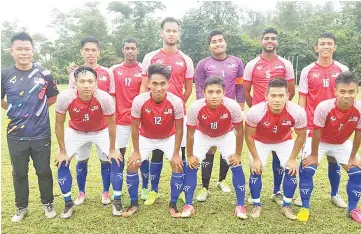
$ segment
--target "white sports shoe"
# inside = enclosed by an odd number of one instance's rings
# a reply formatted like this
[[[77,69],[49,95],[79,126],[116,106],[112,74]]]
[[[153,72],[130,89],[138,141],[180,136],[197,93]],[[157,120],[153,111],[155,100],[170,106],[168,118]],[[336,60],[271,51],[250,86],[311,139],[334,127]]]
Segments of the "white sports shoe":
[[[27,215],[29,211],[27,207],[25,208],[18,208],[15,215],[12,218],[12,222],[19,222],[23,220],[26,215]]]
[[[70,203],[65,205],[64,210],[60,215],[60,218],[66,219],[71,217],[73,212],[74,207],[74,203],[72,202]]]
[[[103,192],[102,194],[101,201],[103,205],[107,205],[111,203],[110,195],[109,192]]]
[[[294,205],[301,207],[302,205],[302,201],[301,196],[299,196],[294,200],[293,204],[294,202]]]
[[[54,204],[53,203],[49,203],[47,204],[43,204],[43,209],[45,213],[45,216],[50,219],[55,217],[56,216],[56,212],[54,208]]]
[[[84,203],[86,196],[84,192],[79,192],[77,197],[75,201],[74,200],[74,204],[78,206]]]
[[[222,191],[222,192],[227,193],[231,192],[231,190],[229,186],[228,186],[226,182],[222,181],[217,183],[217,188]]]
[[[122,209],[122,207],[121,200],[113,200],[112,205],[112,212],[113,216],[121,216],[123,212]]]
[[[348,207],[347,203],[343,200],[339,194],[336,194],[336,196],[332,196],[331,198],[331,202],[336,206],[342,208],[346,208]]]
[[[200,202],[205,202],[207,199],[209,195],[210,197],[210,193],[206,188],[202,188],[200,192],[196,198],[197,201]]]
[[[253,201],[251,196],[250,195],[247,201],[249,205],[253,205]]]

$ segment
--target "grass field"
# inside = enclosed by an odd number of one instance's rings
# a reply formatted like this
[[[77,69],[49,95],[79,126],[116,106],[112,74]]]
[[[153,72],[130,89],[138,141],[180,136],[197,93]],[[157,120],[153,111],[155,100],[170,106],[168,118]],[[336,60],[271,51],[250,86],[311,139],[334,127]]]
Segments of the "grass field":
[[[191,219],[174,219],[169,217],[167,209],[170,191],[169,184],[171,171],[169,163],[165,161],[161,178],[160,189],[161,197],[152,207],[146,207],[141,203],[141,212],[128,219],[111,216],[111,206],[102,207],[100,199],[102,187],[100,172],[100,164],[93,150],[89,164],[88,175],[86,188],[87,194],[86,202],[81,206],[76,208],[72,218],[68,220],[64,220],[57,217],[51,220],[46,219],[41,208],[37,179],[31,162],[29,168],[30,194],[29,213],[22,223],[12,224],[11,218],[15,211],[14,196],[11,171],[11,164],[7,147],[6,136],[6,115],[2,110],[2,146],[1,151],[2,175],[1,211],[2,221],[1,228],[3,233],[334,233],[361,233],[361,226],[345,216],[346,210],[334,207],[329,200],[330,187],[327,174],[326,158],[321,164],[315,176],[315,187],[311,203],[312,208],[309,222],[305,223],[287,220],[280,212],[280,207],[269,199],[273,189],[273,180],[270,156],[267,168],[263,175],[263,188],[261,197],[263,205],[262,216],[258,219],[239,220],[233,216],[235,197],[234,190],[229,194],[224,194],[216,189],[219,170],[219,157],[217,153],[210,186],[211,196],[206,203],[194,203],[198,213]],[[55,204],[58,215],[62,212],[64,204],[60,189],[57,183],[57,168],[52,164],[54,183]],[[55,158],[55,153],[58,148],[53,127],[55,118],[54,106],[50,110],[52,130],[52,163]],[[245,144],[242,161],[247,182],[249,177],[249,158]],[[340,188],[340,194],[347,200],[346,189],[347,175],[343,170]],[[71,169],[73,177],[73,186],[72,195],[75,200],[77,189],[75,174],[75,167],[76,161],[71,162]],[[123,184],[123,207],[127,207],[130,203],[126,184]],[[231,186],[232,172],[228,172],[227,181]],[[247,186],[246,192],[248,197],[250,187]],[[194,100],[194,93],[188,105]],[[197,183],[200,183],[200,172]],[[357,98],[361,100],[361,92]],[[129,148],[126,156],[129,157]],[[295,211],[300,210],[296,206]]]

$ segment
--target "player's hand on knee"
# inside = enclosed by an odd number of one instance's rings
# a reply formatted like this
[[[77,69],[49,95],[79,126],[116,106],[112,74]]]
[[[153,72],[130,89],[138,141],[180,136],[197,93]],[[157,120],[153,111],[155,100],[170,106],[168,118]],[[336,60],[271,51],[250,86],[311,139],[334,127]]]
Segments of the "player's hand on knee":
[[[302,166],[305,167],[312,165],[317,165],[318,163],[318,157],[315,155],[310,155],[308,156],[302,160]]]
[[[350,158],[348,162],[347,168],[348,170],[352,168],[353,167],[357,167],[361,169],[361,167],[360,160],[359,160],[356,158]]]
[[[197,157],[193,156],[188,156],[188,162],[189,166],[191,169],[195,169],[199,167],[199,159]]]
[[[286,169],[287,167],[289,171],[288,174],[292,176],[296,176],[298,173],[298,169],[297,160],[295,159],[289,159],[286,164]]]
[[[255,174],[260,175],[262,171],[262,163],[260,159],[253,159],[251,166],[251,170],[253,174]]]
[[[238,165],[241,164],[241,156],[237,154],[234,154],[230,155],[228,159],[229,163],[229,165],[233,167]]]
[[[68,166],[69,162],[69,160],[67,154],[64,152],[58,152],[56,156],[55,163],[56,161],[56,165],[59,169],[62,163],[63,162],[65,161],[66,162],[66,166]]]
[[[120,153],[121,152],[119,152],[114,149],[115,150],[110,150],[109,153],[109,160],[111,164],[113,158],[116,162],[119,168],[120,166],[121,161],[122,163],[122,157]]]
[[[174,170],[179,173],[183,171],[183,162],[181,156],[178,154],[173,154],[172,158],[171,159],[171,166],[173,169]]]
[[[140,167],[141,163],[141,156],[139,152],[136,152],[134,151],[132,152],[127,165],[129,167]]]

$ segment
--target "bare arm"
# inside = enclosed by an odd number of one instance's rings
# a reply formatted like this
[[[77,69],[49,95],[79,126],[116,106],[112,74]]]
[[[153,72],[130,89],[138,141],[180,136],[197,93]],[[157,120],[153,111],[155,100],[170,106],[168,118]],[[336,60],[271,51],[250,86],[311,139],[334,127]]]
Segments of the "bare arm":
[[[2,99],[1,102],[1,107],[5,110],[7,110],[8,106],[8,104],[6,100],[4,99]]]
[[[245,140],[248,148],[254,160],[255,159],[260,159],[256,150],[255,143],[253,137],[252,137],[255,132],[256,132],[256,128],[253,128],[247,125],[246,124],[245,131]]]
[[[191,127],[187,127],[187,141],[186,145],[187,153],[187,157],[193,156],[193,155],[194,138],[195,128]]]
[[[242,155],[243,142],[244,134],[243,127],[243,123],[235,126],[236,136],[236,154],[240,156]]]
[[[148,89],[148,77],[143,76],[142,79],[140,90],[140,93],[143,93],[147,91]]]
[[[66,154],[65,144],[64,139],[64,125],[66,118],[66,114],[62,114],[56,113],[55,127],[55,131],[59,147],[59,151],[62,153]]]
[[[244,96],[247,104],[249,108],[252,107],[252,98],[250,93],[251,91],[252,83],[250,82],[244,82],[243,84]]]
[[[297,136],[296,138],[292,152],[290,156],[290,159],[295,160],[297,157],[302,148],[306,138],[306,129],[294,129]]]
[[[354,138],[353,143],[352,151],[350,157],[350,159],[354,160],[355,158],[356,160],[356,155],[359,148],[360,148],[361,140],[361,130],[356,129]]]
[[[184,119],[180,119],[182,120],[175,120],[175,129],[176,127],[175,139],[174,154],[179,152],[180,150],[182,140],[183,132],[183,123]]]
[[[57,96],[53,96],[47,99],[47,103],[48,107],[49,107],[54,104],[55,104],[57,100]]]
[[[132,137],[133,148],[134,152],[138,153],[139,155],[139,133],[140,119],[132,119],[131,127]]]
[[[193,79],[185,79],[184,86],[185,84],[185,90],[183,95],[185,100],[186,103],[191,95],[193,87]]]
[[[104,116],[105,120],[107,124],[109,133],[110,147],[110,151],[115,151],[115,147],[116,133],[116,127],[115,116],[113,115],[111,116]]]
[[[292,100],[295,94],[295,81],[294,79],[292,80],[287,81],[288,86],[289,98],[290,102]]]
[[[307,103],[306,99],[307,100],[305,95],[299,95],[298,105],[304,108],[306,107],[306,101]]]
[[[318,157],[318,153],[319,145],[322,134],[322,129],[320,128],[317,128],[313,129],[311,149],[311,155],[316,156],[314,157]]]

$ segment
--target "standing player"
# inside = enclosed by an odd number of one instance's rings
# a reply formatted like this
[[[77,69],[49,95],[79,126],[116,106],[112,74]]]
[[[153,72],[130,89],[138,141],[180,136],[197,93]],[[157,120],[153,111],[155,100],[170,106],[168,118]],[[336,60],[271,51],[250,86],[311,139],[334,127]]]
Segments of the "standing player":
[[[15,201],[17,209],[16,213],[12,218],[12,222],[20,222],[28,212],[29,187],[28,174],[28,165],[31,157],[37,174],[41,199],[46,217],[51,218],[57,216],[54,207],[53,185],[52,172],[50,166],[51,138],[48,107],[55,103],[59,92],[50,71],[40,66],[34,66],[32,62],[34,53],[32,38],[27,34],[23,32],[13,36],[11,39],[11,46],[10,51],[15,63],[14,65],[1,69],[1,107],[6,110],[7,115],[10,120],[7,130],[7,142],[12,166],[13,184],[15,192]]]
[[[138,41],[134,38],[130,37],[123,41],[122,50],[124,57],[124,62],[121,63],[110,68],[111,73],[114,78],[115,91],[116,107],[117,140],[116,145],[122,155],[125,155],[127,144],[128,146],[131,130],[131,108],[134,98],[139,94],[142,81],[142,69],[141,65],[137,60],[137,56],[139,52]],[[148,193],[149,165],[149,159],[143,162],[141,167],[142,181],[143,188],[141,194],[141,199],[146,200]],[[121,190],[115,192],[116,196],[121,196]],[[123,161],[121,171],[123,172],[125,160]],[[121,177],[122,180],[120,184],[122,185],[123,177]]]
[[[84,66],[90,67],[96,71],[98,79],[97,80],[98,88],[112,95],[115,95],[114,80],[110,71],[106,68],[98,64],[97,62],[100,55],[100,42],[94,37],[90,36],[83,39],[80,44],[81,46],[80,53],[84,60]],[[77,153],[77,163],[76,167],[77,177],[79,192],[74,204],[79,205],[83,204],[86,198],[85,189],[87,175],[88,169],[88,161],[91,151],[92,144],[89,143],[82,146]],[[110,183],[110,176],[111,166],[109,162],[100,160],[101,164],[101,174],[103,183],[102,204],[106,205],[111,203],[109,191]],[[77,85],[74,77],[74,73],[72,71],[69,76],[69,88],[72,88],[76,89]],[[102,151],[97,145],[98,158],[102,158]],[[75,65],[72,69],[76,69]],[[115,191],[116,193],[119,191]]]
[[[242,60],[237,57],[226,54],[227,45],[222,32],[218,30],[212,30],[208,37],[208,43],[211,56],[208,57],[200,61],[197,65],[195,72],[196,95],[197,99],[203,98],[204,83],[207,78],[211,76],[218,76],[223,78],[225,82],[225,96],[234,100],[235,99],[239,103],[243,110],[244,106],[243,83],[243,78],[244,66]],[[204,186],[197,197],[197,201],[206,201],[209,194],[209,184],[213,166],[214,156],[216,148],[212,147],[210,151],[208,151],[205,158],[202,163],[202,185]],[[224,181],[226,177],[229,168],[226,162],[221,155],[220,160],[220,166],[219,179],[217,185],[218,188],[224,192],[230,192],[230,189]]]
[[[267,86],[270,80],[276,77],[284,78],[287,82],[289,97],[291,101],[295,93],[294,72],[291,62],[279,56],[276,51],[278,44],[278,32],[272,28],[269,28],[264,31],[262,35],[262,54],[256,58],[247,63],[244,74],[244,93],[247,104],[250,107],[265,100],[265,95],[267,91]],[[272,166],[274,178],[274,187],[271,199],[281,205],[283,201],[283,197],[280,191],[283,175],[283,171],[279,159],[276,154],[272,152],[273,157]],[[250,93],[253,85],[253,98]]]
[[[170,92],[182,99],[185,112],[185,104],[191,95],[193,82],[194,70],[192,59],[176,48],[180,35],[180,25],[179,21],[172,17],[166,17],[161,24],[161,32],[160,34],[163,40],[163,47],[155,51],[146,54],[143,61],[143,78],[145,81],[141,89],[141,93],[147,90],[147,74],[149,65],[154,63],[166,65],[171,72],[171,77],[169,81],[169,92]],[[160,176],[163,164],[163,151],[155,150],[151,161],[150,170],[151,190],[145,203],[145,205],[152,205],[157,198],[159,197],[158,190]],[[185,147],[186,141],[185,136],[183,136],[182,143],[182,156],[185,165]]]
[[[150,92],[146,92],[139,95],[134,99],[132,106],[132,135],[133,151],[129,160],[127,170],[127,182],[131,203],[128,209],[122,216],[129,217],[139,210],[138,197],[138,189],[139,181],[138,170],[144,160],[148,159],[149,155],[153,150],[158,149],[164,152],[171,163],[172,171],[172,176],[170,181],[171,193],[171,199],[169,205],[169,210],[172,217],[180,217],[180,213],[177,210],[176,203],[183,186],[183,182],[184,176],[182,159],[180,155],[180,150],[183,131],[183,121],[184,113],[182,100],[173,94],[167,91],[171,74],[166,66],[159,64],[153,64],[148,67],[149,84]]]
[[[65,202],[65,207],[63,213],[59,216],[62,218],[71,218],[74,204],[71,197],[72,176],[69,169],[71,157],[83,146],[89,144],[95,143],[101,153],[99,159],[104,162],[113,159],[112,164],[118,164],[119,169],[121,157],[115,149],[116,127],[114,116],[115,110],[114,100],[109,94],[97,88],[97,73],[91,67],[79,67],[74,71],[74,75],[78,89],[69,89],[62,92],[59,97],[56,107],[56,123],[55,130],[59,146],[59,151],[56,157],[58,168],[58,180]],[[122,215],[120,197],[119,200],[114,199],[113,204],[113,215]],[[69,123],[69,127],[64,131],[64,125],[67,111],[69,111],[70,118]],[[111,177],[119,177],[119,171],[117,170],[111,170]],[[89,154],[86,159],[78,157],[78,160],[85,160],[89,158]]]
[[[313,176],[322,158],[325,154],[332,157],[347,171],[349,178],[347,185],[348,205],[348,213],[351,218],[361,224],[361,213],[357,206],[361,192],[361,166],[357,152],[360,147],[361,139],[361,102],[356,99],[358,91],[358,85],[359,79],[354,73],[346,71],[340,74],[336,79],[336,87],[335,94],[336,98],[323,101],[318,105],[314,112],[314,127],[312,131],[312,144],[311,151],[306,147],[304,154],[306,156],[302,161],[302,167],[300,170],[300,192],[302,200],[302,207],[297,216],[298,221],[307,221],[309,217],[310,198],[312,194],[313,186]],[[355,132],[353,143],[348,138]]]
[[[296,177],[298,169],[297,161],[297,157],[305,141],[307,120],[305,110],[288,100],[289,96],[286,79],[281,78],[275,78],[270,81],[267,88],[266,101],[253,106],[247,113],[245,134],[246,142],[250,152],[251,160],[251,174],[249,184],[254,206],[250,214],[251,217],[258,218],[261,214],[261,203],[260,196],[262,185],[262,172],[266,165],[268,155],[271,151],[275,151],[281,163],[282,168],[285,170],[283,184],[283,188],[284,194],[281,212],[289,219],[296,220],[296,215],[292,212],[291,205],[292,199],[297,186],[297,181]],[[295,141],[292,140],[292,129],[293,127],[297,136]]]
[[[334,35],[329,33],[324,33],[319,36],[315,46],[315,50],[318,54],[318,60],[304,68],[301,73],[299,91],[299,105],[305,109],[307,114],[308,124],[307,128],[309,133],[313,130],[313,123],[314,111],[320,102],[329,99],[334,98],[335,80],[340,73],[349,69],[346,66],[338,62],[333,60],[333,54],[336,49],[336,41]],[[338,207],[345,208],[348,206],[338,194],[338,190],[341,178],[341,169],[333,157],[327,157],[328,163],[328,175],[331,186],[331,202]],[[307,152],[311,152],[311,134],[308,135],[305,146]],[[302,206],[301,197],[298,197],[294,203],[300,206]]]
[[[231,167],[233,174],[233,184],[236,194],[237,202],[237,206],[235,210],[235,214],[238,218],[247,219],[247,213],[244,205],[245,189],[245,178],[241,163],[241,158],[243,142],[243,118],[241,108],[237,102],[229,98],[225,97],[225,82],[223,78],[215,76],[207,79],[204,83],[203,94],[205,98],[200,99],[193,103],[188,115],[187,124],[187,148],[188,166],[185,177],[184,186],[186,193],[186,202],[181,217],[191,217],[195,212],[193,205],[193,196],[197,183],[197,173],[200,163],[205,159],[207,151],[213,146],[219,147],[224,159]]]

